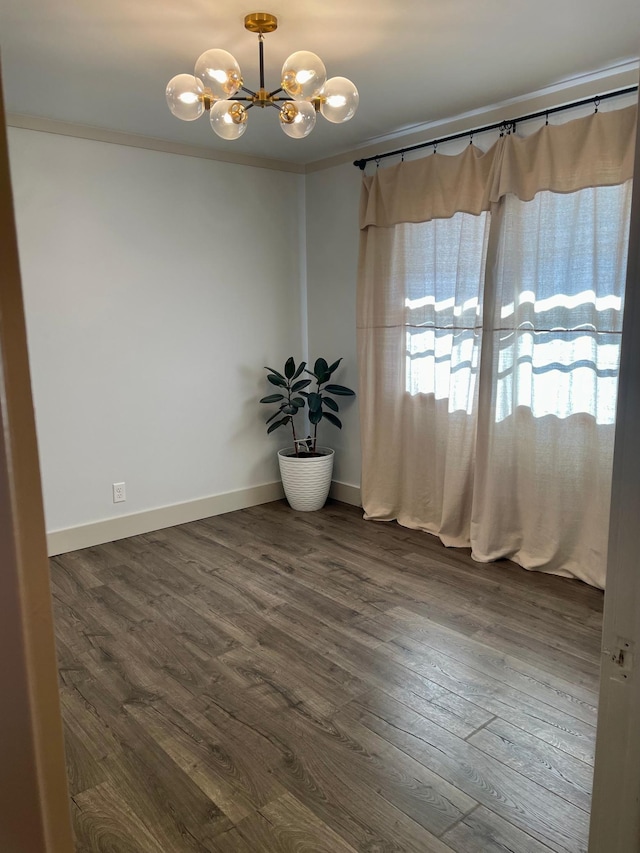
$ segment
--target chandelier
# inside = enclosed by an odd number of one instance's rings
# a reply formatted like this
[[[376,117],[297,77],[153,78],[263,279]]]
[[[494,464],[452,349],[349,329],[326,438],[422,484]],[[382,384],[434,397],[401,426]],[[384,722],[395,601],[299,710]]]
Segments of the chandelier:
[[[327,120],[334,123],[346,122],[355,114],[359,100],[358,88],[344,76],[327,79],[325,65],[316,54],[304,50],[293,53],[284,63],[279,87],[271,91],[266,91],[264,75],[264,35],[277,29],[277,18],[270,13],[258,12],[247,15],[244,20],[244,28],[258,35],[259,47],[259,89],[255,91],[245,87],[240,68],[234,57],[225,50],[216,48],[205,51],[197,60],[193,74],[179,74],[171,79],[166,88],[166,99],[171,112],[182,121],[193,121],[208,111],[212,128],[218,136],[230,140],[240,138],[246,131],[248,112],[252,107],[272,107],[278,110],[281,129],[291,138],[304,138],[314,129],[318,111]]]

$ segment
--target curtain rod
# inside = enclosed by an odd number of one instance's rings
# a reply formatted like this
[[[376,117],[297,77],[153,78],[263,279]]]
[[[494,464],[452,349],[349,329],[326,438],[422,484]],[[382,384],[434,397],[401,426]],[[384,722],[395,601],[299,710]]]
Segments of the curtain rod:
[[[524,115],[514,119],[506,120],[449,135],[413,145],[354,161],[353,165],[363,170],[368,162],[379,161],[392,156],[403,155],[408,152],[440,144],[481,133],[498,129],[503,133],[510,133],[515,132],[517,123],[528,121],[537,118],[545,117],[566,110],[593,103],[597,113],[599,102],[615,97],[638,91],[638,86],[636,85],[575,101],[559,106]]]

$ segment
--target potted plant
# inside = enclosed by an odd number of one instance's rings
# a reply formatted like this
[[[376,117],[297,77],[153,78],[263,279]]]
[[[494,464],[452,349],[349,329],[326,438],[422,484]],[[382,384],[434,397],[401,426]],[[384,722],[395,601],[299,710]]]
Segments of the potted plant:
[[[267,380],[279,390],[262,398],[260,402],[266,404],[277,404],[277,410],[266,420],[268,435],[281,427],[291,427],[294,447],[278,450],[278,460],[285,494],[292,509],[307,511],[320,509],[326,501],[331,483],[334,454],[333,449],[317,446],[317,426],[323,419],[340,429],[342,424],[338,416],[339,406],[334,397],[355,397],[355,392],[348,387],[330,382],[332,376],[342,362],[341,358],[330,365],[322,357],[316,360],[312,370],[307,370],[305,361],[296,366],[293,357],[288,357],[282,372],[266,366]],[[305,410],[312,433],[302,439],[296,431],[297,415],[303,416]],[[314,381],[315,387],[307,391]]]

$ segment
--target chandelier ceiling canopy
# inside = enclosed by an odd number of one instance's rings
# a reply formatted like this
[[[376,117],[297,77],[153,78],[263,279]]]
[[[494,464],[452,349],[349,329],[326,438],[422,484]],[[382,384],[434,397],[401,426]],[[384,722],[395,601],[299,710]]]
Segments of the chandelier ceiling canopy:
[[[318,111],[330,122],[341,123],[350,120],[356,112],[359,100],[358,90],[351,81],[343,77],[327,78],[324,63],[315,53],[303,50],[291,54],[283,64],[279,87],[269,92],[265,87],[264,62],[264,35],[277,29],[277,18],[270,13],[258,12],[246,15],[244,23],[246,29],[258,35],[259,53],[259,88],[255,91],[245,87],[240,68],[234,57],[225,50],[218,48],[208,49],[196,61],[194,74],[179,74],[171,79],[166,88],[167,103],[172,113],[181,120],[193,121],[208,111],[211,125],[217,136],[230,140],[239,138],[246,131],[248,112],[252,107],[272,107],[278,110],[281,129],[291,138],[304,138],[314,129]]]

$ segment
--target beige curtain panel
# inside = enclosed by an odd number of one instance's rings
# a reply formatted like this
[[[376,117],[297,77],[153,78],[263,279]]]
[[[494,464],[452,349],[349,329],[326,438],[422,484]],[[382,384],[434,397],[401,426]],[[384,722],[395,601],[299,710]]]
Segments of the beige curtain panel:
[[[547,125],[528,137],[507,136],[502,139],[501,151],[492,176],[491,201],[496,203],[509,192],[523,201],[532,200],[537,193],[544,190],[560,193],[572,193],[586,188],[618,185],[633,178],[635,147],[636,105],[627,108],[603,113],[599,112],[561,125]]]
[[[435,155],[379,171],[363,180],[357,316],[363,460],[362,497],[366,518],[391,520],[438,535],[446,545],[471,547],[473,558],[483,562],[507,556],[526,568],[575,577],[604,588],[619,349],[623,306],[635,122],[634,106],[544,128],[527,138],[503,137],[485,154],[471,146],[458,156]]]
[[[423,222],[438,218],[449,218],[457,212],[480,213],[509,192],[524,200],[531,200],[538,191],[547,190],[562,193],[572,192],[589,187],[618,185],[633,177],[636,105],[625,109],[598,113],[560,125],[547,125],[529,137],[503,136],[485,153],[471,144],[458,157],[437,154],[383,169],[363,179],[360,209],[360,229],[370,226],[389,227],[402,223]]]
[[[486,153],[470,144],[460,156],[449,156],[435,153],[431,156],[379,170],[371,177],[365,177],[361,195],[360,228],[369,226],[388,227],[407,222],[423,222],[439,218],[447,218],[460,211],[476,214],[489,209],[491,188],[496,164],[500,160],[503,138]]]

